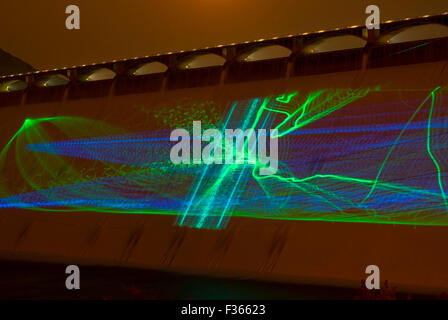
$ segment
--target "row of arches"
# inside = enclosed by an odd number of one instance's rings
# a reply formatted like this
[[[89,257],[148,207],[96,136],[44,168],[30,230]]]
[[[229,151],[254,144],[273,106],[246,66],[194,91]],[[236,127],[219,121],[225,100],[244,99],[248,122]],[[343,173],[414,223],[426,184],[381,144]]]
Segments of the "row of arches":
[[[377,39],[377,44],[395,44],[413,41],[425,40],[448,37],[448,27],[442,24],[430,23],[405,27],[389,32]],[[343,34],[334,36],[317,38],[306,44],[301,51],[302,54],[307,55],[353,49],[364,48],[367,42],[364,38],[349,34]],[[259,44],[237,56],[236,60],[240,62],[253,62],[274,59],[288,58],[292,54],[292,50],[284,46],[276,44]],[[226,58],[216,53],[202,53],[189,56],[178,63],[176,67],[180,70],[186,70],[210,67],[217,67],[222,66],[226,63]],[[140,64],[129,69],[127,73],[131,76],[137,76],[165,73],[168,69],[167,65],[158,61],[151,61]],[[90,82],[114,79],[117,72],[105,67],[100,67],[88,71],[79,75],[76,79],[83,82]],[[69,78],[62,74],[50,74],[38,78],[33,84],[38,87],[44,87],[63,86],[70,82]],[[14,79],[0,83],[0,92],[20,91],[27,89],[27,84],[24,80]]]

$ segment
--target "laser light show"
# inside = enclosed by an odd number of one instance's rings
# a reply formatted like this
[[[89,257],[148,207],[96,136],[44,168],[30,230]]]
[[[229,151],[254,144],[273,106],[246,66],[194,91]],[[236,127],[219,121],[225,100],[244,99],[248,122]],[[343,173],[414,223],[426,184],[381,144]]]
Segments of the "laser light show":
[[[145,111],[150,117],[158,119],[157,127],[143,132],[130,132],[102,121],[78,117],[63,117],[27,119],[1,152],[1,167],[2,171],[0,207],[62,212],[79,211],[112,212],[127,214],[157,214],[177,216],[177,224],[188,227],[217,229],[224,228],[232,215],[259,219],[311,220],[424,225],[446,225],[448,209],[446,190],[448,176],[447,169],[448,117],[446,88],[436,87],[423,99],[408,101],[394,101],[377,105],[353,103],[381,89],[381,87],[360,89],[324,89],[304,94],[298,91],[270,97],[259,97],[243,101],[230,101],[225,105],[199,103],[187,109],[183,107]],[[261,175],[259,161],[236,163],[173,164],[170,160],[170,151],[175,143],[170,140],[170,132],[178,128],[191,128],[194,121],[201,121],[203,130],[237,128],[254,130],[277,129],[278,149],[278,170],[273,174]]]

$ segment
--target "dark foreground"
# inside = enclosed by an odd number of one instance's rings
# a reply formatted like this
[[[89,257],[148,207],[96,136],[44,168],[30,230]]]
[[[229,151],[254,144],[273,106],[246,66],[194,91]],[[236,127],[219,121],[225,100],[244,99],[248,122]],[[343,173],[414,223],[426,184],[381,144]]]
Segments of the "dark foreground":
[[[260,299],[426,299],[442,299],[445,295],[437,296],[428,296],[405,293],[391,289],[371,293],[366,295],[366,291],[348,288],[280,283],[238,278],[220,278],[138,269],[97,266],[80,266],[81,274],[81,290],[66,290],[65,285],[65,265],[23,262],[0,261],[0,299],[157,299]]]

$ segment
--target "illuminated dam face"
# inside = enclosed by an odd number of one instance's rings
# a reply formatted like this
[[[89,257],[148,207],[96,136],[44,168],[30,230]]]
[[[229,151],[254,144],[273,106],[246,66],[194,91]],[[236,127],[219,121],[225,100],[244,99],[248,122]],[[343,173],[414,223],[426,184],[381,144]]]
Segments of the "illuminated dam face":
[[[375,104],[370,99],[388,90],[378,87],[356,89],[325,89],[309,91],[292,90],[280,95],[262,96],[243,100],[220,102],[209,100],[185,104],[151,107],[133,105],[129,112],[120,114],[120,123],[80,116],[58,116],[47,118],[29,118],[1,150],[0,208],[23,208],[33,210],[71,212],[84,211],[176,215],[178,225],[199,228],[224,228],[231,216],[271,219],[439,225],[448,225],[448,93],[446,88],[438,87],[422,92],[414,99],[399,99],[400,94],[388,95],[395,98]],[[170,141],[170,133],[177,128],[191,129],[193,121],[201,121],[202,130],[232,128],[277,130],[278,148],[278,170],[270,175],[260,175],[258,170],[267,164],[247,161],[243,163],[173,164],[169,153],[175,142]],[[136,119],[147,124],[147,130],[133,130]]]

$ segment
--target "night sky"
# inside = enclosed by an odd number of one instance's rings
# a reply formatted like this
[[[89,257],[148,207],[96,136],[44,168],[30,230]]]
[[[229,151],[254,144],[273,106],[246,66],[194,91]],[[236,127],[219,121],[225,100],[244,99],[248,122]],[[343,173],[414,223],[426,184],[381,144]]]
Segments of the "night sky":
[[[323,0],[305,1],[297,0],[117,0],[16,0],[0,2],[0,48],[18,57],[39,69],[46,69],[85,64],[173,51],[185,50],[230,43],[314,31],[364,23],[367,16],[364,12],[367,5],[376,4],[381,8],[381,20],[395,19],[437,14],[448,11],[447,0],[378,0],[374,1],[356,0],[335,1]],[[65,25],[65,7],[71,4],[79,5],[81,12],[81,30],[66,30]]]

